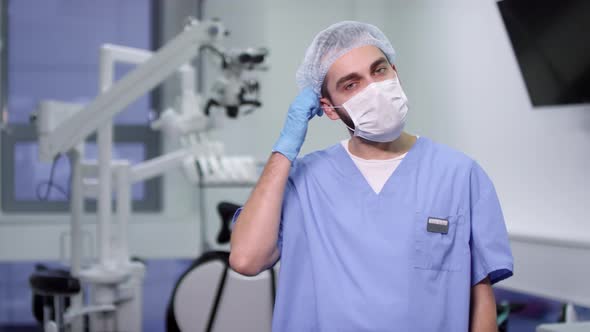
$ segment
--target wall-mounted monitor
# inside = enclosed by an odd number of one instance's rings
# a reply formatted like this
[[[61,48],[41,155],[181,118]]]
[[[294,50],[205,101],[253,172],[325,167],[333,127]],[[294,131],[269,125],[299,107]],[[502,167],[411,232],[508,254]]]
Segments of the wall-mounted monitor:
[[[502,0],[497,3],[522,73],[532,104],[538,106],[590,103],[590,0]]]

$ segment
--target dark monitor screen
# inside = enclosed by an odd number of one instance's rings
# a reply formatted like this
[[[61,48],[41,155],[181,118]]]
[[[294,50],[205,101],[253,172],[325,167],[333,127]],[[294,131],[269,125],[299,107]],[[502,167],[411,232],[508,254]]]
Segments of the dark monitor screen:
[[[590,103],[590,0],[504,0],[497,3],[520,67],[532,104],[538,106]]]

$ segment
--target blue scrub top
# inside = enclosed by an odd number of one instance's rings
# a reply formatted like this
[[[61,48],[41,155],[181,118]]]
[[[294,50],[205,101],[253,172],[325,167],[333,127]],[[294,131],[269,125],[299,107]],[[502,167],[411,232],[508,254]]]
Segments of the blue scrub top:
[[[309,154],[294,163],[285,192],[278,245],[281,251],[281,264],[273,321],[273,331],[469,331],[470,288],[487,277],[495,283],[512,275],[513,263],[508,237],[500,205],[492,182],[480,166],[466,155],[420,136],[378,195],[374,192],[341,144]],[[448,233],[428,232],[427,225],[429,218],[448,219]]]

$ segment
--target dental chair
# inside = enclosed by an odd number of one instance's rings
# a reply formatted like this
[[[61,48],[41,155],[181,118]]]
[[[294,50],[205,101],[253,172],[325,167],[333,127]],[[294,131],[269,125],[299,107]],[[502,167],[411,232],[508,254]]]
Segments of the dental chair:
[[[276,279],[274,267],[254,277],[245,277],[232,270],[229,265],[229,251],[211,251],[205,253],[193,262],[187,270],[178,280],[176,284],[168,306],[166,327],[168,332],[190,332],[254,331],[258,332],[271,331],[271,324],[276,288]],[[230,203],[222,202],[216,207],[221,219],[221,229],[216,240],[220,244],[227,244],[230,240],[230,224],[234,214],[240,206]]]

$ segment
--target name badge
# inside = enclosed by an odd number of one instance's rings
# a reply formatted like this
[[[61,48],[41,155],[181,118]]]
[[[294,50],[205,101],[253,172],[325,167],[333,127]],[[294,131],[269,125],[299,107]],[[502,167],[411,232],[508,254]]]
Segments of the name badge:
[[[428,218],[427,227],[427,232],[446,234],[448,233],[449,225],[449,224],[448,220],[438,218],[430,217]]]

